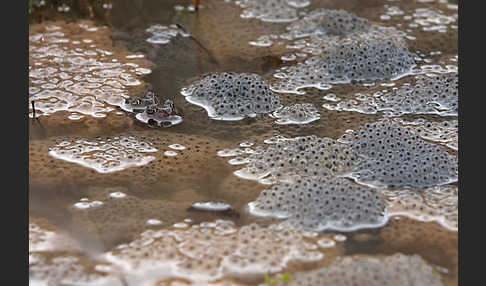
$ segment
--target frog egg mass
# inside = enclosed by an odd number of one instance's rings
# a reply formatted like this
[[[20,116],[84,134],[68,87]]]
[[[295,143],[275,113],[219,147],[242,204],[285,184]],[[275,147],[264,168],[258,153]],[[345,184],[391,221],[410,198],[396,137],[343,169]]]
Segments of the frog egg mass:
[[[286,268],[289,263],[315,262],[324,258],[324,254],[317,250],[313,245],[312,239],[308,239],[296,231],[288,230],[281,230],[269,227],[262,227],[254,223],[237,228],[232,221],[218,220],[214,222],[206,222],[173,230],[165,229],[144,231],[133,241],[109,252],[104,255],[107,260],[131,273],[140,275],[169,268],[176,273],[188,275],[194,280],[202,282],[214,281],[224,276],[241,278],[278,272]],[[329,248],[327,252],[333,252]]]
[[[278,137],[265,140],[270,143],[267,148],[253,153],[240,160],[242,164],[247,164],[242,169],[235,171],[234,174],[242,178],[260,181],[261,182],[276,181],[292,181],[295,176],[321,176],[336,174],[343,174],[352,170],[358,160],[357,154],[348,146],[330,138],[320,138],[313,135],[292,138]],[[228,152],[233,156],[238,155],[238,152]]]
[[[399,87],[395,87],[389,90],[378,91],[371,95],[367,94],[356,94],[355,99],[350,99],[344,100],[336,104],[331,104],[327,103],[322,106],[328,109],[340,111],[351,111],[372,114],[382,111],[385,117],[394,117],[407,114],[432,114],[442,116],[458,116],[458,76],[457,72],[439,74],[435,73],[426,74],[416,76],[415,84],[406,83]]]
[[[313,87],[321,89],[329,89],[329,84],[348,83],[355,81],[362,81],[392,79],[406,76],[415,65],[414,55],[409,52],[404,38],[397,33],[386,31],[386,27],[364,33],[359,33],[346,37],[339,37],[325,42],[319,55],[313,56],[302,62],[277,70],[274,76],[280,80],[271,87],[273,91],[288,93],[299,93],[299,89],[306,87]]]
[[[81,285],[86,286],[454,286],[459,278],[458,219],[459,192],[458,119],[459,94],[458,11],[457,0],[278,0],[68,1],[77,5],[49,5],[47,0],[31,0],[29,7],[28,123],[29,143],[29,283],[33,286]]]
[[[312,36],[330,35],[331,36],[344,36],[356,32],[366,32],[373,26],[365,19],[357,16],[344,10],[317,9],[312,11],[302,18],[294,22],[285,28],[289,31],[287,34],[282,35],[283,38],[294,39]]]
[[[60,111],[68,111],[68,119],[77,120],[86,117],[104,118],[124,102],[138,86],[143,86],[143,82],[139,80],[141,76],[151,72],[149,62],[144,59],[127,59],[128,52],[113,52],[109,29],[105,27],[100,27],[95,30],[86,24],[56,22],[50,26],[53,30],[36,28],[29,37],[29,102],[35,101],[36,116],[47,116]],[[33,110],[29,103],[31,111],[29,116],[33,116]],[[92,37],[97,40],[85,39]]]
[[[240,120],[247,116],[252,117],[258,114],[265,114],[276,110],[281,107],[281,101],[279,96],[274,94],[270,89],[269,86],[259,75],[246,73],[237,74],[224,72],[211,74],[204,77],[199,81],[181,91],[182,95],[186,96],[186,100],[193,104],[203,107],[207,112],[209,117],[219,120]]]
[[[256,201],[249,204],[250,213],[263,216],[269,216],[287,219],[283,224],[298,228],[307,230],[320,231],[330,229],[342,231],[350,231],[362,228],[377,227],[382,226],[386,221],[384,214],[386,200],[375,190],[363,187],[349,182],[345,179],[321,176],[317,178],[309,178],[299,179],[294,183],[287,183],[276,185],[260,194]]]
[[[363,158],[349,176],[359,183],[376,187],[400,188],[405,187],[418,189],[455,182],[458,180],[458,161],[457,156],[448,154],[442,147],[422,140],[419,136],[411,133],[408,129],[388,120],[382,122],[368,123],[355,131],[342,136],[339,142],[344,142]]]
[[[285,107],[276,111],[271,115],[276,118],[277,118],[276,123],[279,124],[306,124],[314,121],[320,119],[320,115],[316,107],[312,104],[296,104],[291,106]]]
[[[235,3],[243,9],[241,16],[243,18],[255,18],[265,22],[290,22],[298,19],[298,9],[310,5],[310,0],[269,0],[265,1],[253,0],[245,0],[241,1],[235,1]]]
[[[73,142],[64,141],[50,148],[49,155],[55,158],[78,164],[85,167],[91,168],[101,173],[107,173],[120,171],[133,166],[141,166],[147,164],[156,157],[144,154],[151,153],[159,151],[146,142],[140,142],[134,137],[121,137],[108,138],[105,140],[92,141],[86,140],[77,140]]]
[[[334,261],[329,266],[306,272],[299,272],[292,274],[290,282],[281,285],[300,286],[335,285],[335,286],[356,285],[379,286],[393,286],[420,285],[443,286],[439,273],[435,268],[418,255],[406,255],[398,253],[390,256],[380,256],[354,255],[338,258]]]

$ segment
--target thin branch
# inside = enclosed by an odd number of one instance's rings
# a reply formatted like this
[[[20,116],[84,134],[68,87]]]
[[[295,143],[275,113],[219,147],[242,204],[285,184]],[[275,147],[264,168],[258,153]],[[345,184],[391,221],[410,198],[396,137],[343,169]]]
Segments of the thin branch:
[[[36,119],[36,114],[34,102],[36,101],[32,100],[31,103],[33,111],[33,119]]]

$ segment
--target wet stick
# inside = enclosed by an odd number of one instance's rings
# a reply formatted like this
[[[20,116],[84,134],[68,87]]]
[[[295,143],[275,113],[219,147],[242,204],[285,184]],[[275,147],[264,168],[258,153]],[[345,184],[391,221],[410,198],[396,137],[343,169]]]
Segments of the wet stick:
[[[189,34],[191,39],[201,48],[207,53],[211,61],[212,62],[219,66],[219,62],[216,59],[211,51],[207,49],[204,45],[191,34],[187,32],[187,29],[180,24],[178,23],[174,24],[180,29],[184,31],[185,33]]]
[[[197,0],[194,0],[194,3],[195,11],[198,11],[199,3],[201,1]]]
[[[35,119],[36,118],[34,101],[31,101],[31,103],[33,111],[33,119]]]

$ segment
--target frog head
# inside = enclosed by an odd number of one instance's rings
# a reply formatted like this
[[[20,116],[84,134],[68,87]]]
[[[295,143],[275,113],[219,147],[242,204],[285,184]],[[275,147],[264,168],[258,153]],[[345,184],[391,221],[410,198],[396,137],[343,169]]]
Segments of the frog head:
[[[149,91],[143,96],[133,96],[125,99],[124,103],[123,103],[119,106],[124,110],[129,112],[133,112],[137,113],[142,112],[149,106],[158,104],[159,101],[154,92],[150,91]]]
[[[153,104],[145,108],[143,112],[137,114],[136,118],[140,121],[147,124],[151,127],[168,127],[182,122],[182,117],[175,107],[171,100],[166,100],[163,105],[157,104]]]

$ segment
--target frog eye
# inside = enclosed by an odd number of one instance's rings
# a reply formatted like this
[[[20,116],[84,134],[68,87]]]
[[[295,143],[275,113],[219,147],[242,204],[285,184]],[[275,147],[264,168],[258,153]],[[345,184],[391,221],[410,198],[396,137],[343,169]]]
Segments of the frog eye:
[[[147,114],[151,114],[151,115],[155,113],[155,109],[149,108],[147,108],[146,111]]]
[[[173,124],[169,121],[164,121],[160,124],[164,127],[168,127],[172,125]]]
[[[141,104],[141,100],[139,99],[137,99],[133,101],[133,104],[136,105],[140,105]]]
[[[158,124],[155,120],[151,119],[149,119],[148,122],[147,121],[149,127],[157,127],[158,125]]]

